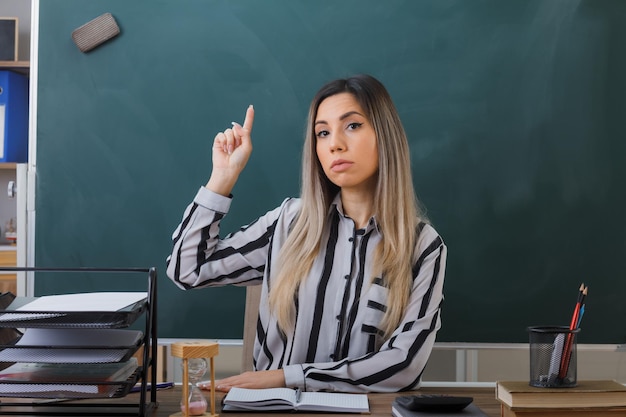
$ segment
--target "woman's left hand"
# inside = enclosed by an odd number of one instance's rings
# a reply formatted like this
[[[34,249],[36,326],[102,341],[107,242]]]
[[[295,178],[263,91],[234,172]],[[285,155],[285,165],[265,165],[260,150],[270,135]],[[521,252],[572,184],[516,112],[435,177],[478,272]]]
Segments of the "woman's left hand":
[[[285,387],[285,380],[284,373],[282,369],[272,370],[248,372],[215,381],[216,391],[227,392],[233,387],[256,389],[265,388]],[[205,390],[210,390],[211,386],[210,381],[204,381],[197,384],[198,387]]]

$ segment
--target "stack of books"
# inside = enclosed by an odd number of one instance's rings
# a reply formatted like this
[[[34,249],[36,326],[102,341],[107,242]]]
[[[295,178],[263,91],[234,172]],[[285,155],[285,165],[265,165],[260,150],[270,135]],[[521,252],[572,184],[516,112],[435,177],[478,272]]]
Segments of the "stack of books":
[[[626,386],[612,380],[592,380],[587,381],[578,381],[577,387],[569,388],[542,388],[530,386],[527,381],[498,381],[496,385],[496,397],[502,404],[502,417],[620,417],[626,417]]]

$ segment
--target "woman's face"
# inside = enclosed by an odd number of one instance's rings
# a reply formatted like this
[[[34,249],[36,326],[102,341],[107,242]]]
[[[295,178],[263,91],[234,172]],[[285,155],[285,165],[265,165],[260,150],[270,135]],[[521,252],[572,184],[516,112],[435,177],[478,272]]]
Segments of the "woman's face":
[[[330,181],[345,191],[350,190],[371,192],[375,187],[378,169],[378,155],[377,140],[374,129],[361,107],[352,94],[348,93],[340,93],[324,99],[319,105],[316,119],[314,123],[314,131],[316,138],[316,153],[326,175]]]

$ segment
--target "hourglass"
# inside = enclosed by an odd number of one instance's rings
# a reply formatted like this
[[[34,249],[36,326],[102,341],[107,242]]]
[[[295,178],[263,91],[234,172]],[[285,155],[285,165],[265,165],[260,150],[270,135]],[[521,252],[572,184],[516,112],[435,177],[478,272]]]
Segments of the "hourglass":
[[[173,414],[169,417],[192,416],[202,416],[217,417],[215,410],[215,397],[214,358],[218,353],[218,344],[214,342],[179,342],[171,345],[171,355],[182,358],[183,378],[182,387],[181,412]],[[207,403],[201,391],[196,384],[206,372],[207,368],[207,363],[205,358],[209,358],[210,362],[210,378],[211,382],[210,399],[210,414],[206,413],[207,407]]]

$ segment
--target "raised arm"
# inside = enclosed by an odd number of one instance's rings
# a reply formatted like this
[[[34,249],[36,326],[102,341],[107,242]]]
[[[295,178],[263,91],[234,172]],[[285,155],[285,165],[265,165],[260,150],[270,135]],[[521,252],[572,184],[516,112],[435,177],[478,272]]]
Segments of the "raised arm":
[[[232,128],[229,128],[222,132],[218,133],[215,137],[212,149],[212,158],[213,166],[211,176],[206,186],[209,190],[225,196],[229,196],[240,174],[246,165],[252,151],[251,135],[254,118],[254,109],[251,104],[247,110],[243,125],[232,121]]]
[[[213,143],[212,154],[213,166],[211,176],[205,187],[201,187],[194,199],[184,212],[182,219],[172,236],[173,244],[172,253],[167,259],[167,274],[179,287],[187,289],[199,286],[214,286],[230,284],[245,284],[262,278],[269,233],[268,229],[272,227],[273,215],[278,215],[279,209],[260,217],[253,224],[224,238],[220,238],[220,223],[228,211],[231,203],[230,193],[247,162],[252,151],[251,134],[254,118],[254,110],[251,104],[247,110],[243,125],[233,122],[232,127],[216,135]],[[256,243],[254,250],[250,250],[247,244],[252,241]]]

